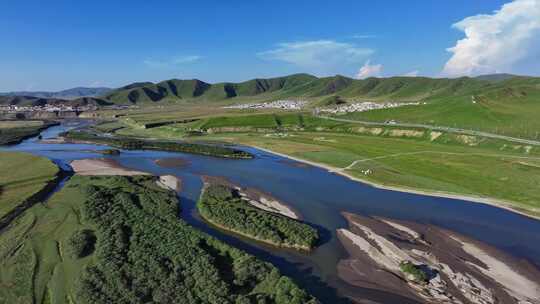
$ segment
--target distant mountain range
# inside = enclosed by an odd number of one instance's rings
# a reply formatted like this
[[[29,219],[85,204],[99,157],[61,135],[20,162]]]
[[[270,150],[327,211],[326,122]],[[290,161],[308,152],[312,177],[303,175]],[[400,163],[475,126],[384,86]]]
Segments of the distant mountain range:
[[[80,87],[69,89],[56,92],[36,91],[24,91],[14,92],[0,93],[0,96],[22,96],[44,98],[63,99],[67,100],[71,100],[83,97],[94,97],[101,96],[106,94],[112,90],[111,88],[101,87],[96,88]]]
[[[77,107],[84,106],[103,106],[111,105],[113,104],[103,99],[92,97],[83,97],[75,99],[68,100],[64,99],[52,98],[47,98],[27,96],[0,96],[0,105],[34,106],[56,105],[77,106]]]
[[[271,100],[293,98],[323,98],[327,96],[336,96],[351,100],[413,101],[461,96],[470,96],[492,92],[496,98],[521,96],[529,91],[539,91],[540,78],[501,74],[486,75],[475,77],[464,77],[451,79],[445,78],[406,77],[372,78],[360,80],[338,75],[337,76],[320,78],[307,74],[295,74],[288,76],[264,79],[259,78],[237,83],[228,82],[211,84],[197,79],[186,80],[172,79],[157,83],[147,82],[137,82],[116,89],[100,88],[78,88],[56,92],[15,92],[0,97],[0,104],[35,105],[60,102],[68,97],[72,100],[69,104],[92,104],[99,105],[122,104],[136,104],[141,105],[159,103],[198,102],[216,102],[237,99],[241,101]]]
[[[315,98],[336,95],[351,99],[390,100],[424,100],[430,98],[463,95],[471,95],[488,90],[495,90],[509,86],[517,86],[530,82],[539,83],[540,78],[518,76],[507,74],[484,75],[477,77],[464,77],[451,79],[445,78],[407,77],[371,78],[360,80],[338,75],[337,76],[320,78],[307,74],[295,74],[282,77],[263,79],[255,79],[238,83],[221,83],[211,84],[197,79],[185,80],[173,79],[156,83],[146,82],[134,83],[111,91],[100,98],[116,104],[147,104],[165,102],[199,101],[221,101],[235,99],[264,100],[294,98]]]

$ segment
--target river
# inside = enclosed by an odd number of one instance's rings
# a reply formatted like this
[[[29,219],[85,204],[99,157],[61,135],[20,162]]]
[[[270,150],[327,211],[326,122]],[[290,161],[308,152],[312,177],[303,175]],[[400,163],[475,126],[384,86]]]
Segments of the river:
[[[232,160],[180,153],[153,151],[123,151],[119,156],[104,156],[115,160],[126,167],[158,175],[169,174],[182,178],[182,190],[179,196],[182,209],[181,217],[192,225],[234,246],[238,247],[274,264],[285,274],[295,279],[299,285],[316,296],[325,303],[337,303],[342,301],[336,292],[368,299],[382,303],[415,303],[399,296],[373,290],[361,289],[349,285],[337,278],[336,263],[347,255],[336,236],[336,229],[346,227],[347,223],[339,212],[346,211],[363,215],[373,215],[437,225],[487,243],[515,256],[529,261],[540,267],[540,221],[492,206],[460,200],[412,194],[375,188],[326,171],[320,168],[309,166],[301,166],[297,163],[279,156],[248,147],[241,147],[257,156],[250,160]],[[322,235],[322,245],[309,254],[271,247],[230,235],[207,225],[197,214],[195,207],[202,185],[200,175],[221,176],[243,187],[252,187],[268,193],[299,211],[305,221],[317,227]],[[76,159],[105,157],[94,150],[109,149],[105,146],[82,144],[42,144],[36,137],[2,150],[23,151],[47,157],[65,168],[69,168],[69,162]],[[53,138],[67,129],[81,126],[88,122],[66,121],[61,125],[52,127],[42,132],[43,139]],[[164,168],[155,164],[155,160],[164,158],[183,158],[187,163],[178,168]]]

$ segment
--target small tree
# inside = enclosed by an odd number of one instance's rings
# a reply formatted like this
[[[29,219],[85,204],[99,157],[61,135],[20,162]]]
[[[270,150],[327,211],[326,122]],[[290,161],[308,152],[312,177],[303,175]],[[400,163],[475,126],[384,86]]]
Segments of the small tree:
[[[83,258],[91,254],[94,250],[96,238],[92,230],[85,229],[83,230],[77,230],[69,237],[65,243],[65,253],[73,259]]]

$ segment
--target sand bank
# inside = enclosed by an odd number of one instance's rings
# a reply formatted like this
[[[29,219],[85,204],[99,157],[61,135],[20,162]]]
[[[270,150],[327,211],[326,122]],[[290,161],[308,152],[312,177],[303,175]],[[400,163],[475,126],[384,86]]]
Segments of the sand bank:
[[[150,175],[145,172],[128,169],[120,165],[117,161],[110,159],[84,159],[82,160],[76,160],[71,162],[71,166],[76,174],[81,175],[89,176],[114,175],[129,176],[138,175]]]
[[[410,222],[387,219],[366,217],[349,213],[343,213],[349,224],[349,229],[338,229],[338,237],[349,254],[349,258],[340,261],[338,265],[338,273],[341,278],[352,285],[400,294],[415,300],[430,303],[451,303],[455,304],[474,303],[484,304],[509,303],[522,303],[540,304],[540,270],[530,263],[510,256],[495,248],[459,234],[435,226]],[[401,265],[405,262],[410,262],[424,273],[426,280],[420,280],[413,274],[403,271]]]
[[[204,182],[224,185],[237,190],[239,195],[248,203],[257,208],[270,212],[283,215],[297,220],[301,218],[300,214],[290,206],[273,197],[269,194],[253,188],[242,188],[222,177],[206,176],[202,176]]]
[[[169,175],[162,175],[164,176],[159,176],[158,180],[156,182],[157,185],[164,189],[173,191],[178,192],[182,191],[181,190],[181,180],[175,176]]]

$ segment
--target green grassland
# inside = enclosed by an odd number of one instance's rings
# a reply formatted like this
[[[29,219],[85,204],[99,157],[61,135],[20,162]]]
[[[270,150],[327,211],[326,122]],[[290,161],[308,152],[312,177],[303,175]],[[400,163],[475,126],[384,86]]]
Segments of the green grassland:
[[[59,171],[58,167],[49,160],[44,158],[24,153],[12,152],[0,152],[0,219],[19,206],[36,193],[43,189],[49,183],[55,179]]]
[[[44,121],[20,120],[8,120],[4,121],[0,121],[0,129],[10,129],[14,128],[33,127],[40,127],[44,125]]]
[[[281,247],[286,247],[306,250],[310,250],[315,246],[318,239],[318,234],[316,229],[304,223],[254,207],[241,198],[241,196],[233,189],[225,185],[213,184],[209,184],[205,186],[197,205],[200,215],[206,220],[213,224],[223,228],[260,241]]]
[[[332,106],[346,102],[370,101],[379,102],[422,102],[426,105],[381,110],[349,114],[346,118],[374,121],[396,120],[401,122],[418,123],[480,130],[505,135],[528,138],[539,138],[540,123],[535,114],[540,110],[540,78],[513,76],[446,79],[442,78],[410,77],[372,78],[358,80],[342,76],[318,78],[307,74],[296,74],[287,76],[267,79],[255,79],[239,83],[229,83],[211,84],[196,80],[170,80],[157,83],[137,83],[115,90],[103,98],[109,102],[123,104],[135,104],[155,110],[152,121],[177,119],[181,116],[196,109],[200,115],[188,115],[192,117],[235,113],[220,108],[224,105],[268,101],[280,99],[299,99],[311,101],[311,106]],[[138,115],[130,115],[131,119],[144,124],[144,117],[149,117],[146,108]]]
[[[153,177],[88,177],[74,176],[59,193],[55,194],[46,204],[36,204],[0,233],[0,303],[7,303],[273,303],[315,303],[314,299],[300,289],[289,279],[280,275],[276,268],[194,229],[177,217],[179,209],[176,197],[172,193],[157,187]]]
[[[261,136],[250,134],[224,134],[212,136],[212,140],[226,140],[260,147],[329,166],[366,181],[381,185],[432,192],[440,192],[482,197],[488,197],[507,202],[507,205],[535,216],[540,215],[540,192],[537,188],[540,184],[540,154],[537,147],[533,148],[489,140],[477,139],[478,143],[450,134],[441,135],[437,140],[431,141],[425,138],[383,135],[338,133],[330,132],[294,132],[284,136]]]
[[[14,120],[12,121],[0,121],[0,145],[5,145],[16,144],[25,139],[31,137],[36,136],[44,129],[54,124],[53,122],[36,121],[28,120]]]
[[[206,117],[191,125],[172,125],[148,129],[137,129],[137,136],[202,141],[223,141],[260,147],[299,158],[329,166],[366,181],[381,185],[415,190],[492,198],[517,210],[538,216],[540,212],[540,147],[474,136],[441,132],[418,128],[378,127],[321,119],[306,113],[278,113]],[[189,131],[200,130],[202,135],[193,136]],[[128,132],[133,128],[127,127],[121,131]]]

